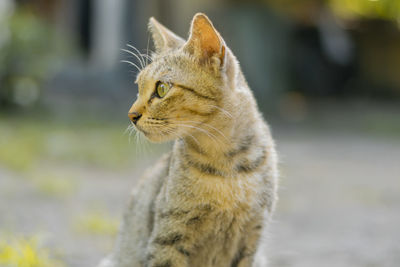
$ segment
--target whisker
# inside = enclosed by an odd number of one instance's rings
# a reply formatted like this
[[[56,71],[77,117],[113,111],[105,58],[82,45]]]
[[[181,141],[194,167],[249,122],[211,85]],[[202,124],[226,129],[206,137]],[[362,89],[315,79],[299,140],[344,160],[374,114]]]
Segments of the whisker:
[[[173,122],[175,125],[185,127],[196,129],[204,133],[205,134],[215,142],[219,145],[218,141],[219,141],[217,137],[211,133],[206,130],[202,128],[191,125],[185,124],[176,124],[178,123]]]
[[[131,138],[132,134],[136,137],[137,135],[137,130],[133,123],[131,121],[130,130],[129,139],[129,143],[131,142]]]
[[[147,53],[146,55],[147,52],[148,51],[141,53],[141,57],[142,56],[147,60],[153,61],[152,60],[152,59]],[[147,61],[146,64],[147,66]]]
[[[128,126],[128,127],[125,132],[129,131],[127,132],[129,133],[128,136],[128,141],[130,145],[131,141],[131,137],[134,130],[131,126],[132,125]]]
[[[170,129],[174,130],[175,129],[169,126],[166,126],[169,128],[165,129],[170,131],[170,133],[175,134],[181,139],[184,141],[184,138],[175,131],[171,131]],[[185,133],[191,137],[196,143],[196,144],[200,146],[200,143],[197,138],[195,138],[192,134],[188,133]]]
[[[146,50],[146,66],[148,64],[148,60],[149,58],[148,54],[149,50],[149,45],[150,35],[148,35],[148,38]]]
[[[219,134],[225,139],[226,143],[229,143],[229,139],[225,136],[225,134],[220,131],[220,130],[209,124],[204,122],[193,121],[185,120],[173,120],[176,122],[183,122],[194,123],[199,126],[199,125],[203,125],[208,127],[214,130]],[[217,138],[214,134],[213,136],[216,138]],[[211,134],[209,131],[208,132]],[[184,116],[183,118],[185,118]],[[204,129],[203,127],[202,129]],[[220,139],[219,141],[221,141]]]
[[[188,133],[185,133],[189,135],[189,137],[190,137],[195,141],[198,146],[201,146],[200,143],[197,138],[195,138],[192,134]],[[182,137],[180,138],[184,140]]]
[[[125,49],[121,49],[121,50],[130,54],[137,58],[140,64],[142,69],[144,68],[143,62],[141,60],[138,55],[129,50]]]
[[[129,135],[128,141],[130,145],[131,141],[131,139],[132,135],[136,136],[136,134],[137,134],[135,129],[133,128],[131,128]]]
[[[135,47],[129,44],[127,44],[127,46],[135,50],[138,54],[139,55],[141,56],[143,63],[142,61],[142,65],[144,65],[144,61],[142,53]]]
[[[128,126],[123,133],[124,136],[125,134],[129,133],[128,138],[130,144],[130,135],[131,125],[128,125]]]
[[[130,132],[131,127],[132,127],[130,123],[124,132],[123,135],[125,135],[129,130]]]
[[[138,154],[140,153],[139,149],[140,145],[139,138],[139,133],[137,129],[135,127],[133,131],[134,136],[135,148],[135,153]]]
[[[122,60],[119,62],[126,63],[127,63],[137,68],[137,69],[140,73],[141,69],[134,63],[126,60]]]
[[[208,106],[213,107],[219,110],[225,114],[227,116],[231,118],[233,118],[232,114],[227,111],[224,109],[218,106],[214,105],[208,104]]]
[[[229,142],[229,140],[225,135],[224,133],[223,133],[218,129],[211,125],[207,123],[195,121],[190,121],[186,120],[184,121],[179,121],[181,122],[196,123],[198,125],[204,125],[214,130],[218,133],[228,142]]]
[[[139,151],[140,154],[143,154],[144,150],[143,142],[142,133],[141,131],[136,131],[137,135],[136,134],[137,138],[137,147]]]
[[[152,61],[152,59],[149,55],[141,53],[138,54],[126,49],[120,49],[123,51],[135,56],[137,59],[138,57],[138,59],[140,63],[142,67],[143,65],[143,68],[148,65],[148,60]],[[140,59],[139,60],[138,55],[140,55]]]

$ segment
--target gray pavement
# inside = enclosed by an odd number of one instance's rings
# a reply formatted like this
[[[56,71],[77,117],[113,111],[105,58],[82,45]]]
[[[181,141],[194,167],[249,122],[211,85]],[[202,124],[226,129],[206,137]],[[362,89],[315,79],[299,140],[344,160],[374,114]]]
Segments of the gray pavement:
[[[270,266],[317,267],[344,267],[363,266],[395,267],[400,266],[400,140],[359,135],[357,132],[347,133],[333,131],[316,133],[310,130],[300,132],[279,130],[275,132],[281,159],[281,175],[280,200],[270,229],[268,254],[270,259]],[[119,218],[131,188],[142,171],[145,165],[152,165],[150,160],[141,168],[133,170],[103,171],[86,167],[70,167],[60,166],[60,171],[65,171],[79,181],[79,188],[69,197],[56,198],[40,195],[32,184],[18,174],[0,167],[0,230],[26,234],[43,233],[46,238],[46,244],[61,257],[68,267],[85,267],[94,266],[97,262],[112,246],[113,236],[84,233],[77,231],[74,226],[74,219],[90,209],[101,208],[115,218]]]

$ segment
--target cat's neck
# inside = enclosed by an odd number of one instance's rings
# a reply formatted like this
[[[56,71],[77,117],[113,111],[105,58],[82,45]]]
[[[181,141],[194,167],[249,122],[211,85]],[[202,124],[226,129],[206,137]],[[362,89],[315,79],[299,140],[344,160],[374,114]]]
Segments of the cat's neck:
[[[198,128],[185,136],[182,140],[182,144],[188,151],[197,153],[198,154],[210,157],[211,156],[216,157],[221,156],[225,153],[230,150],[234,142],[234,139],[240,138],[240,131],[239,131],[241,122],[238,121],[236,114],[232,111],[225,108],[215,111],[219,114],[214,115],[212,120],[209,120],[196,126]]]
[[[232,110],[225,109],[228,113],[221,111],[214,119],[203,124],[199,125],[202,130],[192,132],[183,138],[176,141],[174,148],[173,156],[189,159],[189,161],[209,166],[219,170],[229,176],[237,163],[249,156],[254,148],[262,146],[260,136],[266,134],[259,128],[265,125],[260,117],[250,108],[236,111],[233,107]]]

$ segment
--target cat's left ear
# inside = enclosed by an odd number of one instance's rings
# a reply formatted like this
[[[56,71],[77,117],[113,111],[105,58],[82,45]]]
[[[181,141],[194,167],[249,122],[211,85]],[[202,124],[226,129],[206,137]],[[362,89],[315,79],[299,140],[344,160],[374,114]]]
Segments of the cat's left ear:
[[[223,66],[225,62],[225,58],[226,46],[224,41],[220,35],[214,27],[212,23],[206,15],[201,13],[197,13],[194,17],[191,24],[190,35],[188,40],[183,49],[187,51],[192,54],[203,62],[209,61],[213,64],[217,64],[219,68]]]
[[[184,43],[185,41],[180,37],[175,34],[160,23],[153,17],[151,17],[148,26],[151,33],[154,44],[155,45],[156,53],[159,53],[165,51],[169,49],[175,49],[181,47]]]

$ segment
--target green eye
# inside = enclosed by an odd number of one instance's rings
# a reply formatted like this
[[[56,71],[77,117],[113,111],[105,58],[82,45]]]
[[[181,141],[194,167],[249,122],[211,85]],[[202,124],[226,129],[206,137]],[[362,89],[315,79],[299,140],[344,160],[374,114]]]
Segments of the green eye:
[[[161,98],[165,96],[167,93],[170,87],[170,85],[168,83],[159,81],[156,84],[156,90],[157,96]]]

